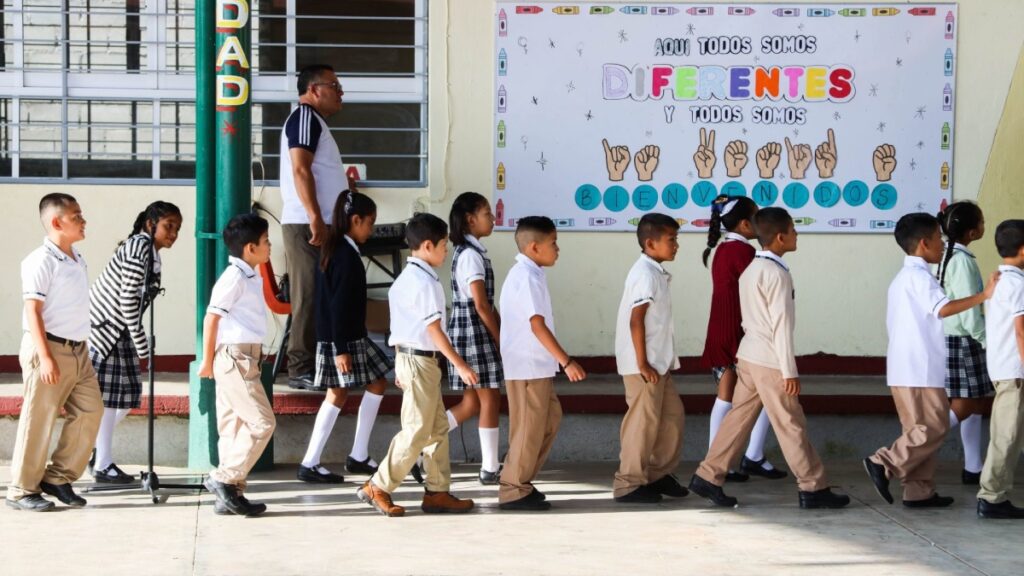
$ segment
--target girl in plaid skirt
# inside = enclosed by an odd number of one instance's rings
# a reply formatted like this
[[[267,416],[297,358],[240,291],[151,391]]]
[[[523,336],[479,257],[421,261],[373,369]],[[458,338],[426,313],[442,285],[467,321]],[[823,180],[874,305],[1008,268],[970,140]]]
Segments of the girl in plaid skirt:
[[[983,309],[981,305],[960,314],[947,317],[943,321],[947,347],[947,368],[945,385],[950,402],[950,429],[960,426],[965,461],[962,473],[962,483],[970,485],[978,485],[983,464],[982,447],[982,422],[983,398],[993,393],[994,389],[987,372],[985,349],[985,323]],[[968,297],[984,290],[983,280],[974,256],[967,247],[970,243],[983,237],[985,230],[983,213],[977,205],[968,201],[957,201],[946,208],[937,215],[947,240],[944,257],[937,271],[937,277],[951,300]]]
[[[368,455],[368,444],[386,385],[385,375],[394,368],[391,359],[368,338],[366,326],[366,271],[359,248],[372,234],[377,212],[376,204],[367,195],[345,189],[338,198],[327,238],[321,248],[321,259],[316,278],[315,304],[317,312],[317,344],[315,382],[317,388],[327,388],[326,396],[318,412],[307,451],[297,472],[297,479],[312,483],[343,483],[343,476],[331,472],[320,463],[322,453],[351,388],[363,388],[353,445],[345,466],[350,473],[374,474],[378,464]]]
[[[463,390],[463,400],[446,412],[451,431],[473,416],[480,414],[478,431],[481,446],[482,460],[479,476],[481,484],[496,484],[499,476],[498,451],[498,427],[501,396],[500,389],[504,374],[497,344],[499,340],[499,318],[494,306],[494,276],[487,252],[478,239],[490,236],[494,228],[495,218],[487,199],[476,192],[465,192],[457,197],[451,209],[449,221],[451,242],[455,247],[451,270],[452,310],[447,329],[448,335],[455,350],[479,374],[479,382],[476,388],[466,387],[453,367],[449,365],[449,382],[453,390]]]
[[[90,289],[90,317],[89,356],[97,375],[104,405],[104,410],[94,452],[89,464],[90,472],[98,483],[131,483],[133,478],[122,471],[112,460],[112,440],[114,427],[125,418],[131,409],[140,407],[142,389],[139,360],[150,356],[149,341],[142,325],[147,293],[151,298],[160,290],[161,266],[159,251],[174,244],[182,224],[182,216],[177,206],[167,202],[158,201],[149,205],[136,219],[131,235],[119,244],[115,253]],[[144,286],[148,270],[149,286]]]

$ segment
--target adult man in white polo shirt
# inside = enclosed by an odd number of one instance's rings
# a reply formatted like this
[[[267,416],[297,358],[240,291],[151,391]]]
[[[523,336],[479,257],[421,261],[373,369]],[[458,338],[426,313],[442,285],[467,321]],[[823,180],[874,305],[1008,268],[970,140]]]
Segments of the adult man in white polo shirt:
[[[336,201],[341,191],[352,186],[346,176],[338,147],[325,120],[341,110],[343,90],[333,69],[327,65],[314,65],[303,68],[298,77],[299,106],[292,111],[285,123],[281,140],[280,180],[283,205],[281,223],[290,287],[292,321],[287,353],[288,361],[289,385],[295,388],[312,388],[315,362],[314,281],[320,245],[324,240]]]

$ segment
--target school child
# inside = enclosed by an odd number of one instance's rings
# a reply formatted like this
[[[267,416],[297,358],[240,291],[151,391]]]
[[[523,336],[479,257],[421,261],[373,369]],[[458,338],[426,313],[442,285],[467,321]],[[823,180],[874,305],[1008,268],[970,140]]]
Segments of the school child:
[[[946,348],[941,320],[982,304],[991,294],[994,282],[984,291],[956,300],[949,299],[930,270],[929,264],[937,264],[942,260],[943,246],[938,218],[929,214],[911,213],[899,218],[894,231],[895,239],[906,254],[903,267],[889,286],[887,308],[888,349],[887,354],[887,379],[904,433],[889,447],[883,447],[863,461],[867,473],[880,496],[891,504],[893,499],[889,491],[889,478],[896,477],[903,483],[903,506],[911,508],[946,507],[953,503],[953,498],[938,495],[934,488],[935,453],[941,446],[949,427],[949,402],[945,392]]]
[[[89,470],[97,482],[120,484],[130,483],[134,480],[113,462],[112,447],[114,429],[131,411],[141,405],[142,386],[139,359],[150,358],[149,341],[145,332],[143,315],[149,299],[160,291],[161,277],[160,250],[172,248],[182,225],[182,216],[178,207],[169,202],[155,201],[139,214],[129,237],[118,245],[114,255],[90,289],[90,315],[89,356],[98,378],[104,405],[104,410]]]
[[[499,474],[498,452],[499,434],[498,426],[501,398],[500,386],[504,378],[501,360],[498,350],[499,334],[499,317],[494,305],[494,276],[490,259],[480,240],[492,234],[495,221],[489,202],[484,196],[474,192],[465,192],[455,199],[449,216],[450,238],[455,250],[452,260],[451,280],[452,294],[452,314],[448,322],[448,335],[456,352],[478,373],[479,381],[476,387],[465,387],[453,365],[449,365],[448,378],[451,389],[463,391],[462,401],[446,412],[451,432],[472,416],[479,414],[479,436],[482,458],[479,480],[484,485],[497,484]]]
[[[997,391],[992,405],[989,446],[980,481],[976,513],[983,518],[1024,518],[1024,508],[1014,506],[1008,498],[1013,485],[1015,471],[1022,445],[1024,422],[1024,351],[1024,270],[1024,220],[1006,220],[996,228],[995,243],[1003,262],[999,267],[1000,279],[991,298],[986,305],[985,326],[989,338],[986,350],[987,369]]]
[[[248,500],[244,495],[247,475],[268,444],[277,423],[261,381],[261,351],[266,329],[266,312],[258,266],[270,260],[271,246],[268,236],[268,221],[252,213],[234,216],[223,230],[223,238],[230,254],[228,265],[213,287],[203,329],[203,355],[198,372],[199,377],[215,379],[219,464],[209,475],[204,485],[216,498],[215,513],[257,516],[266,511],[266,505]]]
[[[366,271],[358,248],[371,237],[378,207],[372,199],[363,194],[347,190],[342,192],[334,209],[332,224],[321,250],[322,255],[316,276],[315,306],[317,310],[317,351],[315,381],[317,389],[327,387],[327,394],[317,414],[308,448],[297,472],[297,479],[312,483],[339,483],[344,481],[343,476],[332,473],[320,463],[322,453],[346,399],[349,388],[364,388],[359,408],[355,435],[351,451],[346,460],[346,469],[351,473],[370,475],[377,471],[377,464],[368,454],[369,440],[387,383],[384,376],[392,369],[391,360],[368,337],[366,326]]]
[[[393,503],[392,494],[409,472],[422,452],[425,475],[425,495],[420,508],[426,513],[463,513],[473,509],[473,500],[455,498],[449,491],[451,481],[448,438],[449,426],[441,396],[441,355],[449,360],[467,386],[475,386],[479,380],[476,372],[455,352],[443,329],[446,314],[444,292],[434,268],[440,266],[446,258],[448,229],[443,220],[429,213],[416,213],[407,224],[406,238],[411,254],[404,269],[389,290],[391,343],[396,349],[396,383],[403,391],[401,414],[402,428],[392,441],[387,454],[374,475],[357,490],[358,497],[386,516],[403,516],[406,509]]]
[[[555,337],[554,320],[544,267],[553,266],[558,258],[557,232],[553,220],[543,216],[529,216],[519,220],[515,234],[519,254],[502,287],[500,297],[502,363],[504,367],[509,408],[509,448],[500,478],[499,509],[538,511],[551,508],[544,494],[535,488],[532,482],[542,467],[552,447],[562,415],[561,407],[553,387],[553,379],[560,366],[572,383],[586,378],[586,372],[562,347]]]
[[[766,408],[776,433],[783,454],[798,483],[800,509],[842,508],[850,502],[849,496],[834,493],[830,490],[822,463],[807,436],[806,419],[799,401],[800,383],[796,366],[793,343],[795,294],[789,269],[782,256],[797,249],[797,235],[792,218],[785,209],[771,207],[760,210],[753,219],[762,248],[739,278],[739,293],[744,335],[737,352],[737,382],[733,408],[725,417],[705,460],[701,463],[690,484],[690,490],[720,506],[731,507],[737,505],[737,499],[726,495],[721,488],[730,465],[743,449],[743,441],[750,432],[762,407]]]
[[[684,424],[684,406],[672,381],[671,371],[680,368],[674,346],[674,326],[670,288],[671,275],[663,267],[664,262],[674,260],[678,249],[678,222],[665,214],[651,213],[643,216],[638,224],[636,236],[643,252],[628,273],[617,317],[615,343],[617,368],[623,379],[628,408],[620,429],[620,465],[613,482],[613,494],[616,501],[624,503],[657,503],[663,496],[684,497],[689,493],[673,476],[680,457]]]
[[[736,353],[743,334],[738,280],[740,276],[754,258],[756,251],[749,241],[757,237],[752,222],[759,208],[751,198],[720,195],[713,202],[707,244],[702,259],[706,268],[713,249],[715,253],[711,268],[713,286],[711,308],[701,366],[711,371],[719,389],[710,415],[709,447],[713,443],[723,418],[731,410],[736,381]],[[746,452],[741,459],[739,471],[728,471],[725,481],[740,482],[748,480],[751,474],[771,479],[785,478],[787,473],[774,467],[763,454],[766,438],[771,425],[766,410],[762,409],[752,430]]]
[[[943,323],[947,353],[945,387],[950,402],[949,425],[951,430],[959,424],[964,452],[964,468],[961,475],[962,483],[968,485],[978,485],[983,464],[982,449],[982,414],[984,406],[982,398],[991,394],[994,390],[987,371],[985,359],[985,320],[982,306],[978,305],[962,313],[944,318]],[[980,208],[970,201],[957,201],[939,213],[938,218],[947,242],[942,260],[937,269],[937,277],[948,298],[952,300],[971,296],[984,290],[983,280],[974,256],[968,248],[970,243],[983,237],[985,230],[984,216]]]
[[[95,372],[88,358],[86,340],[89,335],[89,291],[87,267],[82,255],[72,246],[85,238],[86,221],[76,199],[68,194],[52,193],[44,196],[39,203],[39,213],[46,235],[43,245],[32,252],[21,263],[22,289],[24,303],[22,340],[19,358],[24,380],[24,395],[11,462],[11,480],[7,488],[6,505],[12,509],[38,512],[52,510],[55,505],[40,494],[46,492],[72,508],[82,508],[88,502],[73,491],[72,486],[86,467],[103,411],[102,400]],[[62,407],[65,411],[65,422],[48,466],[47,459],[54,425]]]

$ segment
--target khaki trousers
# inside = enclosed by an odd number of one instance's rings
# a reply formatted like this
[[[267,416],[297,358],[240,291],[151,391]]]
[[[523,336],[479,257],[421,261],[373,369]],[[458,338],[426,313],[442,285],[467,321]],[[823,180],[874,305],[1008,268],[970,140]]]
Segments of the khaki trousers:
[[[214,371],[217,417],[219,466],[210,473],[212,479],[245,490],[247,476],[267,446],[276,427],[276,420],[261,381],[261,344],[229,344],[218,346],[214,360]]]
[[[683,403],[672,382],[671,373],[666,373],[653,383],[647,383],[640,374],[625,375],[623,379],[628,409],[623,419],[620,431],[620,467],[615,475],[613,484],[614,496],[624,496],[643,486],[674,472],[678,464],[681,451],[685,416]]]
[[[12,479],[7,491],[7,499],[16,500],[29,495],[41,493],[40,481],[58,485],[74,482],[80,477],[86,466],[97,435],[103,411],[102,399],[95,372],[89,359],[87,344],[74,347],[47,341],[47,345],[61,375],[57,384],[44,384],[40,379],[38,350],[27,332],[23,337],[19,354],[24,383],[24,397],[19,419],[11,465]],[[66,410],[65,421],[51,462],[47,467],[47,458],[54,426],[62,407]]]
[[[1022,432],[1024,425],[1024,379],[993,381],[996,392],[992,407],[990,427],[990,442],[981,477],[978,498],[996,504],[1007,500],[1014,481],[1014,473],[1024,439]]]
[[[902,435],[889,447],[880,448],[869,460],[886,468],[887,476],[898,478],[903,485],[903,501],[927,500],[935,493],[934,476],[936,465],[936,453],[943,443],[949,428],[949,402],[944,388],[912,387],[890,387],[902,428]]]
[[[525,497],[533,491],[532,481],[540,471],[552,448],[562,418],[562,410],[555,392],[552,378],[526,380],[506,380],[506,391],[509,408],[509,448],[500,478],[499,503],[511,502]]]
[[[796,479],[800,491],[815,491],[825,489],[828,485],[822,462],[808,439],[806,419],[798,396],[789,396],[784,389],[784,379],[780,370],[761,366],[740,359],[737,365],[738,380],[734,394],[733,407],[726,415],[704,461],[700,465],[697,471],[698,476],[718,486],[723,485],[728,471],[736,462],[745,448],[751,432],[763,406],[767,413],[785,459]]]
[[[430,492],[448,492],[450,487],[449,426],[441,394],[441,382],[442,374],[438,359],[400,353],[396,357],[396,379],[404,385],[401,413],[402,428],[392,440],[387,454],[372,478],[374,485],[391,494],[398,488],[422,452],[425,477],[424,487]]]
[[[316,336],[315,329],[315,274],[320,255],[319,247],[310,245],[311,233],[308,224],[286,224],[281,226],[287,264],[286,270],[289,277],[289,294],[291,306],[291,325],[287,353],[288,361],[287,365],[289,376],[294,377],[313,372],[315,367]]]

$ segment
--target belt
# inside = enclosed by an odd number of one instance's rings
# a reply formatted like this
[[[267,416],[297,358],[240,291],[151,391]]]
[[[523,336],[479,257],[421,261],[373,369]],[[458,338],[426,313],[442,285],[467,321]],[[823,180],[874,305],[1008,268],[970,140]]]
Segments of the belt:
[[[441,353],[437,351],[427,351],[401,346],[397,346],[397,351],[400,353],[417,356],[432,358],[439,358],[441,355]]]
[[[76,348],[86,343],[83,341],[76,341],[59,337],[48,332],[44,335],[48,341],[54,342],[63,345],[67,345],[73,348]]]

